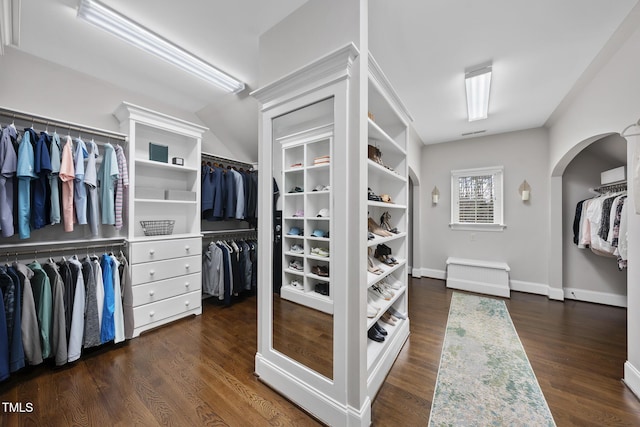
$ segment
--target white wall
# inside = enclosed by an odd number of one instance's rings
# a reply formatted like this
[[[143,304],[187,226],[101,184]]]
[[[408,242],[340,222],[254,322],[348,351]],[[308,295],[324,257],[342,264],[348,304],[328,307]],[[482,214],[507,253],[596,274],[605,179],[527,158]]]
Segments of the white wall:
[[[76,71],[27,54],[13,48],[7,47],[4,55],[0,56],[0,105],[4,107],[61,120],[118,132],[120,127],[113,113],[123,100],[189,121],[197,124],[204,125],[196,114],[181,110],[138,93],[129,91]],[[222,143],[213,132],[209,131],[203,137],[203,150],[223,156],[235,158],[235,154]]]
[[[595,196],[587,189],[600,186],[600,172],[616,167],[626,165],[626,143],[625,139],[614,135],[594,143],[575,157],[565,170],[563,177],[563,283],[565,291],[565,297],[583,300],[592,300],[598,298],[597,302],[608,302],[615,305],[625,305],[627,292],[627,277],[626,270],[620,271],[617,267],[617,259],[597,255],[588,249],[581,249],[573,243],[573,226],[576,204],[580,201]],[[603,156],[602,151],[615,145],[622,145],[625,157],[623,162]]]
[[[423,275],[444,278],[445,263],[448,256],[507,262],[511,268],[510,278],[519,286],[546,287],[547,269],[546,255],[547,251],[546,231],[548,227],[548,179],[547,175],[548,149],[548,136],[545,128],[522,131],[426,146],[422,149],[422,222],[423,226],[421,254]],[[451,201],[450,170],[504,165],[504,216],[507,227],[503,232],[475,232],[450,229]],[[518,189],[525,178],[531,187],[531,198],[529,202],[521,202]],[[440,203],[432,205],[430,194],[435,184],[440,190]]]
[[[260,37],[259,84],[263,86],[274,81],[351,42],[358,46],[360,13],[358,1],[325,0],[323,1],[309,1],[302,6]]]
[[[605,58],[595,60],[597,68],[588,71],[589,79],[584,79],[549,122],[550,130],[550,162],[548,166],[555,176],[562,174],[566,165],[584,146],[584,141],[595,136],[615,132],[620,132],[628,125],[637,121],[640,116],[640,35],[640,5],[634,8],[603,53]],[[625,380],[636,394],[640,396],[640,237],[640,217],[632,212],[629,218],[629,252],[627,276],[628,360],[625,366]],[[555,179],[556,187],[551,189],[553,196],[551,203],[555,205],[561,205],[562,192],[557,190],[558,184]],[[555,274],[559,271],[557,263],[563,263],[560,257],[549,257],[549,269]],[[550,229],[555,229],[562,222],[561,213],[552,212]],[[629,180],[629,203],[633,203],[633,180]],[[550,233],[550,245],[562,244],[553,239],[554,233]],[[635,146],[629,143],[628,152],[628,160]],[[558,277],[550,277],[550,281],[558,281]]]

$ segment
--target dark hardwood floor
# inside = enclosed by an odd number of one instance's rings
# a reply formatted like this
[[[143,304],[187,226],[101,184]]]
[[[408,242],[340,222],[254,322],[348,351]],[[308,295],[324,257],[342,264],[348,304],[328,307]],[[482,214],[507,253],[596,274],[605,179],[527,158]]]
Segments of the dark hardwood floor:
[[[188,426],[220,425],[239,426],[308,426],[320,424],[297,407],[262,383],[253,375],[254,357],[256,346],[256,299],[251,297],[229,308],[221,308],[204,301],[204,313],[147,333],[118,347],[85,355],[70,367],[59,369],[42,366],[28,369],[0,384],[0,402],[33,403],[33,412],[9,413],[0,407],[0,426],[151,426],[155,425]],[[540,296],[514,292],[506,304],[558,426],[640,426],[640,402],[621,381],[626,354],[626,310],[575,301],[556,302]],[[373,404],[373,425],[378,426],[426,426],[438,368],[451,294],[441,280],[410,280],[411,334]]]

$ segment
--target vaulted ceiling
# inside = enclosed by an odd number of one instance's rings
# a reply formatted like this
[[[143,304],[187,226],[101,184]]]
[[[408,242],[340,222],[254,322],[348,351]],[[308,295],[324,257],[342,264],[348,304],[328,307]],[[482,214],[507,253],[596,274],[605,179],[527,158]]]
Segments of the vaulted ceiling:
[[[370,49],[412,114],[415,129],[426,144],[461,139],[463,133],[484,130],[489,134],[542,126],[634,6],[639,0],[484,0],[480,2],[471,0],[370,0]],[[257,160],[257,103],[246,94],[257,87],[258,75],[258,37],[302,4],[307,0],[246,0],[224,1],[185,0],[102,0],[106,4],[245,82],[249,89],[240,95],[227,94],[140,51],[76,18],[77,0],[21,0],[20,49],[30,54],[64,65],[135,92],[139,92],[198,115],[216,134],[221,141],[228,141],[239,157]],[[471,123],[466,122],[463,74],[465,68],[488,60],[493,60],[494,73],[489,119]]]

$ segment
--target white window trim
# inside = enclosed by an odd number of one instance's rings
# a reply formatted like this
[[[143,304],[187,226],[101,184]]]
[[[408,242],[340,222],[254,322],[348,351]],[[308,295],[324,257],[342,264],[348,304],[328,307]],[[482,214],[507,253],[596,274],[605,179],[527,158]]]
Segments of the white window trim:
[[[487,231],[503,231],[506,226],[504,222],[504,205],[503,201],[504,179],[504,166],[489,167],[468,169],[451,170],[451,221],[449,225],[452,230]],[[495,194],[494,207],[494,223],[489,224],[475,223],[462,223],[457,221],[458,217],[458,178],[464,176],[480,176],[483,175],[494,175],[494,190]]]

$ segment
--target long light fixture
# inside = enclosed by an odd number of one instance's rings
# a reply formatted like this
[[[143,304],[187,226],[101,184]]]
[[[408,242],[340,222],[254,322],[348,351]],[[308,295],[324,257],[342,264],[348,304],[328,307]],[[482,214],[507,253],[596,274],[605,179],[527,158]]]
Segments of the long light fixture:
[[[465,78],[468,120],[470,122],[488,118],[489,99],[492,73],[492,64],[489,62],[470,68],[465,71]]]
[[[245,87],[244,83],[233,78],[210,64],[147,29],[127,18],[110,8],[94,0],[81,0],[77,16],[99,27],[129,43],[170,63],[225,90],[235,93],[242,91]]]

